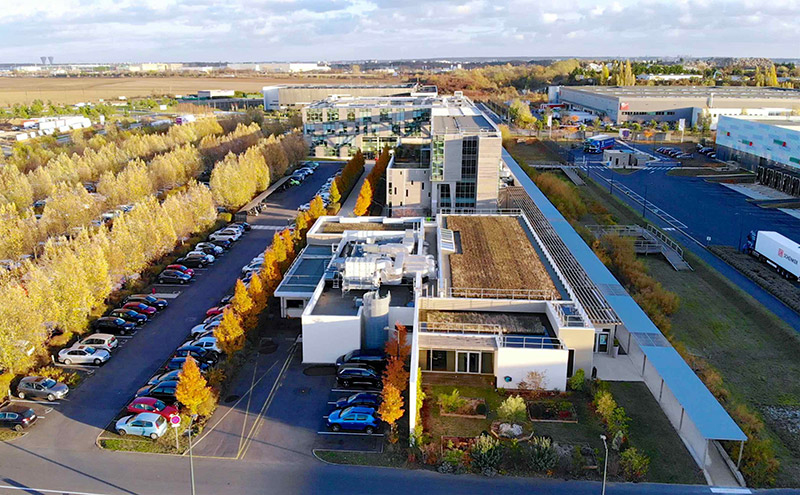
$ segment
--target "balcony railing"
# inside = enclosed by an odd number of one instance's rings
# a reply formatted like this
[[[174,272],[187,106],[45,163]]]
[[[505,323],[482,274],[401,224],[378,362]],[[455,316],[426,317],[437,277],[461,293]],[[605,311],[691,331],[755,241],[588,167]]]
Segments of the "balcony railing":
[[[460,334],[483,334],[500,335],[502,331],[501,325],[495,324],[465,323],[433,322],[420,322],[419,326],[420,332],[437,333]]]
[[[500,347],[513,348],[563,350],[565,348],[560,339],[554,337],[540,336],[510,336],[507,335],[498,337]]]
[[[576,306],[572,304],[554,304],[553,306],[561,324],[565,327],[585,327],[587,325],[583,317],[579,314]]]
[[[555,291],[539,289],[515,289],[493,288],[455,288],[451,287],[441,292],[440,297],[464,298],[483,299],[500,299],[523,300],[558,300],[558,295]]]

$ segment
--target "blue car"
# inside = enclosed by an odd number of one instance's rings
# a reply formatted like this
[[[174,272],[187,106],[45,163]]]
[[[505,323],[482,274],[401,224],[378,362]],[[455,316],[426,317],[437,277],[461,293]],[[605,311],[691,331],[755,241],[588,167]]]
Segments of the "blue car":
[[[123,308],[113,310],[110,314],[110,316],[121,318],[126,321],[134,323],[138,325],[144,324],[148,319],[146,315],[136,312],[135,310]]]
[[[335,409],[343,409],[352,406],[359,406],[377,409],[379,404],[379,397],[377,394],[363,392],[359,393],[356,393],[348,397],[343,398],[337,401],[335,405]]]
[[[375,415],[375,409],[367,407],[347,407],[347,408],[335,411],[330,414],[327,419],[327,425],[332,431],[336,432],[344,430],[353,431],[362,431],[368,434],[372,434],[378,428],[379,422]]]

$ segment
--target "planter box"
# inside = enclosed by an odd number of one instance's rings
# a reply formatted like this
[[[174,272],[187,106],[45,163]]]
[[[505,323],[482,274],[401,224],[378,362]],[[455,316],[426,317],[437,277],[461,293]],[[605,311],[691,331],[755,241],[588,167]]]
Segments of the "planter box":
[[[532,401],[527,403],[529,418],[534,422],[567,423],[578,423],[577,413],[574,406],[571,402],[564,400],[550,400],[548,401]],[[565,403],[568,407],[564,407]]]
[[[456,417],[478,419],[486,419],[488,415],[474,413],[474,412],[479,405],[483,404],[485,409],[485,399],[465,398],[468,404],[460,410],[465,412],[445,412],[443,408],[440,405],[440,416],[445,417]],[[467,412],[471,410],[473,413]]]

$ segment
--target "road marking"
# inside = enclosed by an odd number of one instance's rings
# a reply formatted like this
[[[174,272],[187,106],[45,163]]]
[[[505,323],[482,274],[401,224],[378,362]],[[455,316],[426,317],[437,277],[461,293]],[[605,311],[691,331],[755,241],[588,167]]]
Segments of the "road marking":
[[[52,493],[62,495],[110,495],[96,492],[84,492],[72,491],[63,489],[53,490],[49,489],[35,488],[23,486],[0,485],[0,489],[9,490],[13,490],[24,491],[30,493]]]
[[[149,294],[157,298],[169,299],[173,299],[178,297],[182,292],[183,291],[178,291],[174,292],[169,292]]]
[[[54,405],[58,405],[59,403],[60,402],[53,401],[49,401],[43,400],[39,401],[26,399],[13,399],[9,400],[13,403],[22,403],[39,404]]]
[[[751,494],[752,492],[749,488],[737,488],[715,487],[711,487],[710,489],[712,493],[731,494]]]
[[[273,225],[253,225],[252,228],[254,230],[283,230],[288,227],[287,226]]]
[[[263,420],[263,416],[271,403],[286,371],[294,356],[296,345],[292,345],[288,351],[288,356],[281,369],[277,377],[269,394],[249,432],[247,438],[243,447],[237,455],[237,459],[243,459],[249,447],[252,443],[252,439],[258,427]]]

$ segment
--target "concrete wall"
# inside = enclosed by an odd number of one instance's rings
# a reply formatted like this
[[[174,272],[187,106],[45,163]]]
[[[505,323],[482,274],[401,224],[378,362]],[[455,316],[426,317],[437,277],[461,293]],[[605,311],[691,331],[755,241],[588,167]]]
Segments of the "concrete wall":
[[[389,311],[389,326],[393,328],[396,322],[411,328],[414,323],[415,311],[415,307],[400,307],[390,306]]]
[[[334,363],[339,356],[353,350],[361,348],[361,333],[360,310],[357,316],[306,315],[302,317],[303,337],[303,363]]]
[[[480,137],[478,148],[478,163],[476,193],[476,207],[480,209],[491,209],[497,207],[502,141],[501,137]]]
[[[526,349],[501,347],[495,352],[496,387],[501,388],[518,388],[519,382],[524,380],[527,374],[532,371],[543,372],[546,378],[545,389],[562,391],[566,389],[568,350],[540,349]],[[511,377],[511,382],[506,382],[505,377]]]
[[[392,167],[387,170],[387,205],[404,214],[410,211],[425,212],[430,212],[432,191],[432,187],[429,177],[430,170],[426,168],[396,168]]]
[[[587,376],[590,376],[593,365],[595,334],[594,329],[589,329],[579,328],[575,329],[571,328],[562,328],[558,331],[560,339],[566,348],[574,350],[573,373],[579,369],[583,369]]]

